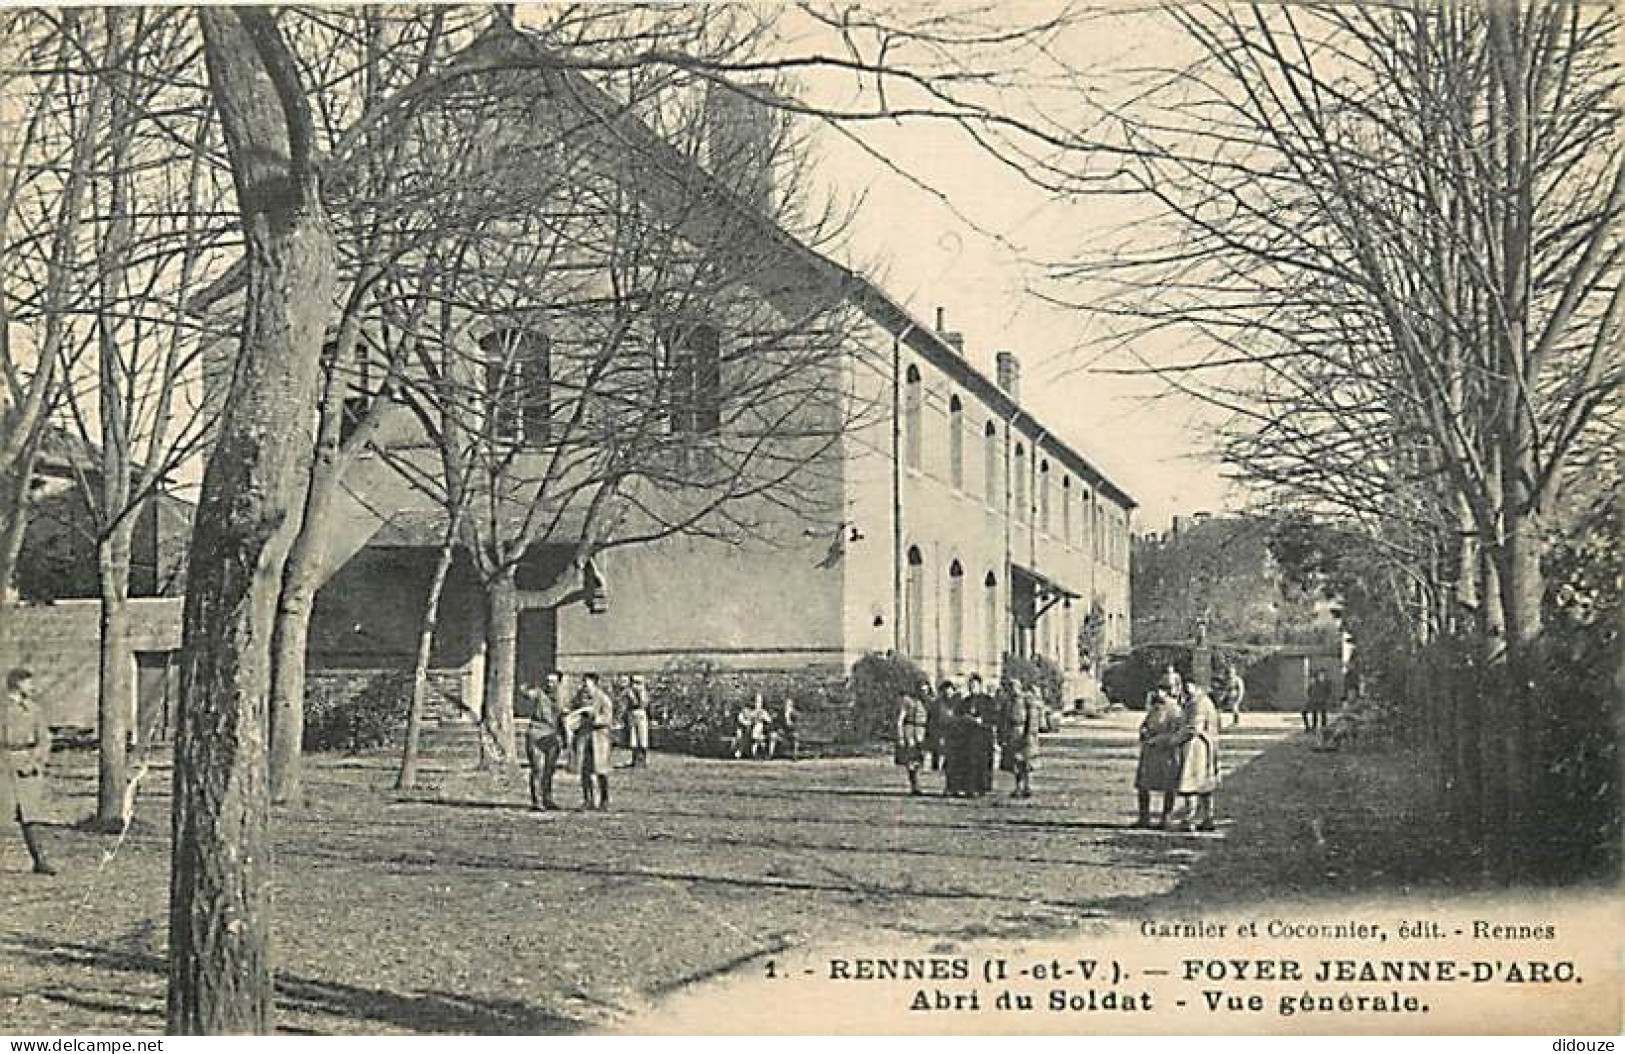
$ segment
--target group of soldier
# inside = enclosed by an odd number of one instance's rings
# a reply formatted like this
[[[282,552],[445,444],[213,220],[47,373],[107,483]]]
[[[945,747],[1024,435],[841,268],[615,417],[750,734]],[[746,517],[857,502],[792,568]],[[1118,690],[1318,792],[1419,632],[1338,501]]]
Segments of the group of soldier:
[[[925,767],[944,773],[943,795],[954,797],[975,797],[992,793],[995,765],[1013,775],[1012,797],[1032,797],[1031,776],[1039,756],[1039,737],[1049,718],[1041,689],[1007,677],[990,693],[979,675],[972,673],[962,683],[952,678],[943,680],[936,690],[925,680],[899,695],[895,724],[894,762],[905,770],[911,795],[923,794],[920,778]]]
[[[1194,682],[1187,682],[1170,666],[1160,676],[1146,699],[1146,712],[1139,729],[1140,752],[1135,777],[1139,827],[1207,831],[1216,829],[1213,800],[1219,778],[1219,750],[1220,712],[1206,688]],[[1233,671],[1227,671],[1219,689],[1238,724],[1240,720],[1240,681]],[[1154,820],[1150,811],[1154,794],[1161,797],[1161,812]],[[1175,813],[1176,797],[1182,800],[1181,812]]]
[[[795,761],[799,752],[798,721],[794,699],[786,697],[775,710],[769,710],[762,693],[756,693],[750,702],[741,708],[735,716],[731,752],[734,759],[771,760],[782,757]]]
[[[649,698],[645,679],[639,674],[625,679],[618,687],[620,707],[595,673],[585,673],[573,694],[566,691],[563,677],[556,673],[547,675],[543,686],[529,686],[521,693],[530,703],[532,716],[526,735],[526,750],[529,763],[531,806],[539,812],[560,809],[553,795],[553,781],[561,760],[579,774],[583,808],[590,810],[607,810],[610,803],[610,779],[613,731],[618,723],[625,729],[625,742],[631,753],[630,767],[646,767],[649,748]]]

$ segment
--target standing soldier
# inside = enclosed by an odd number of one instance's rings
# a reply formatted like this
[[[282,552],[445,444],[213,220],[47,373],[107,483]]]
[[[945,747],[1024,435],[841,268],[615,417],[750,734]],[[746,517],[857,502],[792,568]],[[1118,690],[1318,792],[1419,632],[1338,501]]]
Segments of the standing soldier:
[[[894,762],[899,766],[904,767],[908,777],[911,795],[920,795],[919,775],[923,764],[929,715],[925,704],[919,697],[929,687],[922,683],[915,692],[902,694],[899,699],[895,729]]]
[[[1011,767],[1015,780],[1012,797],[1028,798],[1032,796],[1030,777],[1039,755],[1039,737],[1047,717],[1047,708],[1040,687],[1033,685],[1021,690],[1012,700],[1012,710],[1006,749],[1011,757]]]
[[[574,712],[579,719],[579,730],[575,738],[576,760],[580,775],[584,808],[606,810],[609,804],[609,774],[611,769],[612,751],[611,733],[614,726],[614,705],[610,696],[601,688],[597,673],[588,673],[583,676],[583,681]]]
[[[548,673],[544,688],[528,688],[525,693],[535,707],[526,738],[526,750],[530,768],[530,792],[532,808],[538,811],[559,809],[553,795],[553,781],[556,768],[565,740],[562,706],[559,696],[561,680],[557,673]]]
[[[1239,725],[1243,700],[1245,696],[1245,684],[1237,668],[1232,662],[1225,666],[1222,684],[1220,690],[1219,706],[1231,714],[1233,726]]]
[[[643,675],[633,675],[630,679],[625,698],[625,720],[627,743],[631,753],[630,767],[647,767],[650,730],[648,707],[648,692]]]
[[[51,750],[51,737],[44,713],[32,697],[33,671],[19,667],[10,671],[7,678],[7,701],[0,711],[0,814],[18,823],[26,847],[32,859],[34,873],[44,875],[56,874],[44,851],[37,828],[43,819],[46,768]]]

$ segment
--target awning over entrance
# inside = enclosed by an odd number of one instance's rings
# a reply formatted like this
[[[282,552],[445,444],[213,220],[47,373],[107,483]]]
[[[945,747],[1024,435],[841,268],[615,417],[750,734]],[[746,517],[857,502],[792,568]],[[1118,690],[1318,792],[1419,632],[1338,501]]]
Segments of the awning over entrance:
[[[1079,599],[1079,594],[1067,589],[1041,573],[1013,564],[1011,568],[1011,591],[1010,600],[1012,653],[1022,657],[1031,657],[1035,650],[1035,633],[1040,620],[1050,609],[1063,602]]]

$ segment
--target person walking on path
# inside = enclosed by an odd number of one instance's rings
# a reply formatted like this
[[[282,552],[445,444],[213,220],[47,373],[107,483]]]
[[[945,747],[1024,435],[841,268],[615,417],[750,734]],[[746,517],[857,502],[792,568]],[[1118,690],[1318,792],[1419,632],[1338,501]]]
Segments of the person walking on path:
[[[44,818],[46,770],[51,750],[51,735],[44,712],[33,697],[33,675],[30,669],[19,667],[8,672],[6,698],[0,708],[0,814],[17,823],[36,874],[53,875],[57,872],[45,853],[38,829]]]
[[[926,686],[922,684],[915,692],[902,694],[899,698],[895,724],[894,763],[904,768],[908,778],[911,796],[923,793],[918,780],[924,761],[928,716],[927,706],[919,697]]]
[[[1135,777],[1138,810],[1137,827],[1166,826],[1172,811],[1179,781],[1180,731],[1184,725],[1180,704],[1181,685],[1177,675],[1170,670],[1164,673],[1147,697],[1146,712],[1139,729],[1140,750]],[[1152,794],[1161,794],[1161,811],[1154,824],[1150,812]]]
[[[1011,758],[1015,784],[1012,797],[1031,798],[1031,774],[1038,760],[1041,733],[1046,722],[1047,708],[1041,689],[1035,686],[1028,686],[1013,699],[1006,749]]]
[[[650,736],[650,727],[648,707],[648,692],[643,675],[633,675],[629,680],[624,699],[626,740],[631,756],[629,767],[647,767]]]
[[[1232,663],[1226,665],[1220,690],[1220,695],[1217,701],[1219,706],[1230,713],[1233,727],[1240,725],[1242,706],[1245,695],[1245,683],[1236,666]]]
[[[575,738],[576,760],[581,781],[583,804],[586,809],[607,810],[610,799],[609,776],[612,765],[612,732],[615,722],[613,699],[602,689],[597,673],[588,673],[583,676],[583,681],[574,712],[579,722],[579,730]]]
[[[1302,714],[1305,730],[1311,732],[1325,732],[1333,693],[1333,686],[1327,673],[1323,670],[1316,673],[1308,686],[1306,708]]]
[[[1194,683],[1184,686],[1184,693],[1179,734],[1179,776],[1176,790],[1184,797],[1185,815],[1183,830],[1211,831],[1215,829],[1213,796],[1217,788],[1219,776],[1218,740],[1220,719],[1218,711],[1207,691]]]
[[[532,703],[533,713],[526,736],[526,750],[529,766],[529,786],[532,809],[538,811],[559,809],[553,794],[553,783],[559,757],[564,747],[563,710],[559,699],[560,677],[555,673],[549,673],[544,688],[529,687],[524,694]]]

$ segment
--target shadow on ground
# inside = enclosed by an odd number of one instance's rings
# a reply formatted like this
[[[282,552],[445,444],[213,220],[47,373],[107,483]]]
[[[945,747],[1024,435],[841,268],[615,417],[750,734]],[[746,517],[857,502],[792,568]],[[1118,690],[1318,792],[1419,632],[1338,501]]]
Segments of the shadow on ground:
[[[284,1032],[321,1034],[337,1020],[365,1027],[435,1034],[502,1035],[564,1034],[584,1031],[586,1024],[515,1000],[478,999],[440,991],[400,993],[279,973],[276,979],[277,1014]],[[44,988],[36,993],[43,1001],[61,1006],[144,1021],[155,1028],[163,1026],[164,1010],[161,996],[167,968],[164,960],[156,955],[82,943],[61,944],[27,938],[12,945],[21,958],[41,967],[69,967],[94,970],[103,982],[97,992]]]

